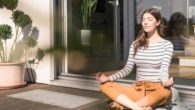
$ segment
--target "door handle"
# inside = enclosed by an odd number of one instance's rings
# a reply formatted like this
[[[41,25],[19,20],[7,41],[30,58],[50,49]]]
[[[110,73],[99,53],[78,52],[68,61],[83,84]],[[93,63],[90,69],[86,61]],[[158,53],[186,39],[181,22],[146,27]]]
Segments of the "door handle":
[[[109,1],[107,2],[113,5],[118,6],[119,4],[119,0],[115,0],[113,1]]]

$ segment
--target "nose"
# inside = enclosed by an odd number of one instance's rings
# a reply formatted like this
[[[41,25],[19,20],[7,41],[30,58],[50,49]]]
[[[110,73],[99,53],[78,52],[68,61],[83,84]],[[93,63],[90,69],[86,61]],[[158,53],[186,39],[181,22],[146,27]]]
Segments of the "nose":
[[[144,24],[142,25],[147,25],[149,23],[146,21],[141,22]]]

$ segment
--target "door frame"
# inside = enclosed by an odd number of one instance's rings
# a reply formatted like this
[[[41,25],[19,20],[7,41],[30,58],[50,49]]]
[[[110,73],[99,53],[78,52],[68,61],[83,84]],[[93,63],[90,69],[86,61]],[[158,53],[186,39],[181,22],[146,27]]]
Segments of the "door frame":
[[[71,31],[71,22],[68,22],[69,19],[71,19],[71,15],[70,11],[72,7],[71,6],[66,4],[71,3],[71,0],[61,0],[62,2],[62,8],[60,9],[64,10],[61,16],[62,16],[63,22],[62,30],[65,31],[61,34],[64,36],[63,41],[65,48],[66,53],[62,62],[61,65],[57,65],[61,67],[56,67],[56,62],[55,64],[56,70],[60,71],[61,73],[62,74],[57,74],[57,78],[59,80],[65,80],[69,82],[66,82],[66,86],[70,87],[74,87],[78,88],[81,87],[84,89],[97,89],[97,87],[98,83],[95,80],[95,76],[87,76],[75,74],[68,73],[68,36],[71,36],[69,32]],[[124,40],[123,49],[123,58],[124,56],[123,62],[126,62],[128,55],[130,43],[134,40],[135,28],[134,22],[135,24],[134,12],[135,14],[134,8],[135,10],[134,0],[123,0],[123,14],[124,12],[123,19],[123,23],[124,32],[123,36]],[[128,80],[122,79],[117,82],[126,83],[132,82],[132,80]],[[74,84],[72,83],[79,81],[81,82],[79,83],[83,85],[77,86],[79,85],[78,83]],[[121,33],[116,32],[118,33],[115,33],[115,38],[119,39],[116,36]],[[115,23],[115,27],[116,26],[120,25],[120,21],[119,23]],[[120,51],[116,50],[116,51],[118,55]],[[115,19],[118,20],[117,16],[115,16]],[[117,11],[117,7],[116,6],[115,11]],[[118,48],[116,44],[115,46],[117,48]],[[83,84],[81,83],[82,81],[83,83]],[[119,28],[114,28],[117,29]],[[86,84],[87,81],[87,86]],[[69,10],[69,14],[68,12]],[[89,83],[90,81],[90,85]],[[70,28],[67,28],[68,27]]]

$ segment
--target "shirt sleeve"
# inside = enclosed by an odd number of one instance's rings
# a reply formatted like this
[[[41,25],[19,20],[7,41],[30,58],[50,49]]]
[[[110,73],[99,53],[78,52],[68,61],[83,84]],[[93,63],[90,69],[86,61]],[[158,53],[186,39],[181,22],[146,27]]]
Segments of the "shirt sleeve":
[[[165,49],[163,57],[161,64],[159,75],[160,75],[160,80],[162,83],[166,82],[169,78],[169,68],[173,53],[173,44],[170,42],[169,42],[165,44]]]
[[[119,79],[119,78],[123,78],[130,74],[133,68],[134,64],[134,55],[133,57],[134,52],[134,48],[133,43],[132,43],[129,50],[129,53],[127,61],[125,65],[122,69],[115,73],[107,77],[109,77],[109,80],[113,81]]]

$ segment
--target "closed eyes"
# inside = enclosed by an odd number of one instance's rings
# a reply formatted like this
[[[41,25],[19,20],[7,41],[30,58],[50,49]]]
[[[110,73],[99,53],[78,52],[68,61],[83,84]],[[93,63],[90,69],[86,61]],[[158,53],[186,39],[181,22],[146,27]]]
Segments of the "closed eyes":
[[[147,21],[152,21],[154,19],[150,18],[143,18],[142,21],[149,20]]]

